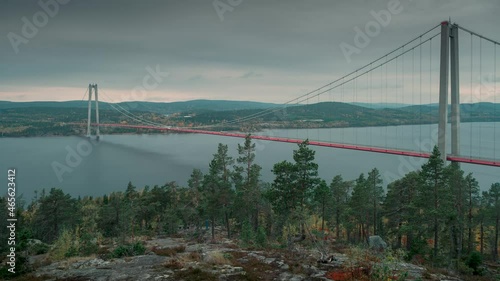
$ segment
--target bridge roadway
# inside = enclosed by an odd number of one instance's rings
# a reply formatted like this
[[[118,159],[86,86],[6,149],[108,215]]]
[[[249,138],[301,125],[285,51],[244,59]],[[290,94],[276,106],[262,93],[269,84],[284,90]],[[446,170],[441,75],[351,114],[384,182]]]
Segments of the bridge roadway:
[[[311,141],[310,139],[309,144],[315,146],[354,150],[379,153],[424,158],[429,158],[431,154],[418,152],[384,148],[355,145],[317,141]],[[180,133],[190,133],[221,136],[228,137],[245,138],[247,134],[218,131],[201,130],[173,127],[162,127],[142,125],[116,124],[105,124],[101,123],[99,127],[116,127],[138,129],[143,129],[163,131],[168,131]],[[487,159],[473,159],[460,156],[447,155],[447,160],[449,161],[489,166],[500,167],[500,161]],[[292,139],[288,138],[267,136],[251,135],[252,140],[253,139],[289,143],[294,143],[298,144],[304,141],[300,139]],[[97,126],[96,124],[92,124],[92,126]]]

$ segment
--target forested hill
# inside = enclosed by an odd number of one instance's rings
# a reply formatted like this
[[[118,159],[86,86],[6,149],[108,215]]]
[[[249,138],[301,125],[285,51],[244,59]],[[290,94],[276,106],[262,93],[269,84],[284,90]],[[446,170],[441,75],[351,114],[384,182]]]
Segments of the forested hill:
[[[118,107],[122,107],[132,111],[145,111],[163,114],[171,114],[186,111],[207,111],[205,110],[216,111],[238,110],[247,109],[264,109],[277,106],[276,104],[247,101],[212,100],[211,100],[190,100],[192,101],[172,102],[168,103],[162,102],[124,102],[111,104],[106,102],[99,102],[100,109],[112,109],[112,105]],[[49,101],[21,102],[0,101],[0,109],[17,108],[87,108],[88,101],[65,101],[61,102]]]
[[[268,128],[327,128],[406,125],[438,123],[438,109],[437,105],[416,105],[399,108],[386,108],[374,109],[346,103],[328,102],[306,105],[294,105],[286,106],[273,104],[233,101],[215,101],[200,100],[196,101],[171,103],[155,103],[137,102],[123,103],[112,107],[131,112],[135,116],[133,120],[112,108],[111,104],[101,103],[100,110],[101,123],[119,123],[136,124],[138,119],[146,120],[168,126],[183,126],[218,125],[213,130],[238,130],[250,132]],[[17,103],[0,101],[0,136],[9,137],[32,136],[71,135],[82,135],[83,129],[69,123],[86,123],[87,115],[87,102],[82,101],[56,102],[39,102]],[[500,122],[500,104],[483,103],[461,105],[461,122]],[[127,129],[115,129],[103,128],[102,133],[118,133],[131,132]]]
[[[416,105],[399,108],[386,108],[374,109],[346,103],[334,102],[323,102],[309,105],[294,105],[286,107],[283,106],[262,112],[262,110],[253,109],[215,112],[205,112],[191,117],[191,122],[198,123],[216,123],[231,120],[241,119],[256,122],[312,122],[316,124],[315,126],[330,127],[347,126],[375,126],[394,125],[417,124],[436,123],[438,120],[438,105]],[[500,121],[500,104],[484,103],[478,103],[476,104],[465,104],[461,105],[461,118],[462,122],[483,122]],[[189,115],[190,112],[185,112],[181,115]],[[245,118],[252,115],[251,119]]]

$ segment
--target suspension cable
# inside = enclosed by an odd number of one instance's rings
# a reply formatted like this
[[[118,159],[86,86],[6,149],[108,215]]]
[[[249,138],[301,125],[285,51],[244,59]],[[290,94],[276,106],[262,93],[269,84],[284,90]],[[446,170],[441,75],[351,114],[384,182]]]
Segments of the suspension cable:
[[[483,102],[482,101],[482,86],[483,82],[482,73],[482,40],[480,36],[479,43],[479,94],[480,98],[479,99],[479,103]],[[479,153],[477,154],[481,155],[482,137],[481,139],[482,129],[482,122],[480,122],[479,129]]]
[[[470,73],[470,102],[472,107],[473,99],[473,35],[474,34],[470,33],[470,48],[471,52],[470,57],[470,68],[471,66]],[[469,112],[470,124],[470,128],[469,153],[469,157],[472,158],[472,137],[473,133],[472,120],[472,112]]]
[[[419,96],[420,100],[419,113],[420,126],[419,130],[420,136],[420,143],[419,148],[420,146],[420,151],[421,153],[423,149],[421,144],[422,142],[422,105],[423,107],[422,98],[422,47],[420,44],[419,48],[419,53],[420,51],[419,58],[420,59],[419,66],[420,71],[419,78],[420,82],[419,87]],[[420,43],[421,43],[421,37],[420,39]]]
[[[462,30],[467,32],[480,38],[488,41],[497,45],[500,45],[500,42],[497,41],[481,35],[477,33],[463,27],[455,23],[454,25]]]
[[[194,128],[199,128],[214,127],[231,124],[239,123],[263,116],[274,112],[294,102],[298,105],[301,100],[308,100],[313,97],[320,95],[328,91],[335,89],[360,77],[382,66],[391,61],[396,59],[424,43],[430,41],[441,33],[437,33],[426,40],[394,57],[387,60],[387,56],[395,52],[412,43],[418,39],[432,31],[440,25],[437,25],[414,39],[413,39],[396,49],[356,70],[336,80],[289,101],[285,103],[279,108],[269,109],[264,110],[258,113],[252,114],[248,116],[227,122],[222,122],[219,124],[199,126],[192,127]],[[160,126],[164,126],[166,125],[144,120],[141,122],[143,122]],[[386,61],[372,67],[370,66],[384,58],[386,58]],[[133,116],[136,116],[123,108],[121,109],[126,112],[127,112]],[[345,79],[351,75],[355,74],[355,76],[349,79]],[[332,85],[342,80],[343,82],[334,86]],[[366,67],[371,67],[369,69],[358,74],[362,70],[368,68]],[[325,90],[328,86],[333,86]],[[316,93],[315,95],[309,96],[314,93]],[[143,118],[136,118],[140,120]],[[355,92],[357,93],[357,88]]]
[[[304,100],[306,97],[319,91],[322,93],[326,92],[324,91],[320,91],[327,87],[331,86],[350,76],[357,73],[362,70],[390,55],[396,52],[402,48],[412,43],[431,32],[442,24],[439,24],[411,40],[399,47],[382,56],[375,60],[370,63],[366,64],[363,66],[331,82],[313,90],[306,93],[294,99],[288,101],[282,104],[278,109],[274,108],[267,109],[257,113],[251,114],[242,118],[240,122],[242,121],[246,121],[250,119],[255,119],[252,117],[260,117],[271,113],[277,110],[282,107],[286,107],[286,106],[299,101],[300,100]],[[228,122],[224,124],[229,124],[234,122]],[[434,35],[433,37],[438,36]]]
[[[431,112],[432,104],[432,40],[430,41],[429,50],[429,92],[429,112]],[[433,121],[429,122],[429,138],[433,139],[432,138],[432,122]]]
[[[494,86],[494,96],[493,94],[494,102],[494,112],[495,120],[497,116],[497,108],[498,106],[496,102],[496,98],[497,92],[496,93],[497,75],[497,58],[496,45],[494,45],[494,80],[493,78]],[[496,129],[498,121],[496,122],[494,122],[494,130],[493,135],[494,139],[493,144],[494,142],[494,158],[497,159],[496,156]]]

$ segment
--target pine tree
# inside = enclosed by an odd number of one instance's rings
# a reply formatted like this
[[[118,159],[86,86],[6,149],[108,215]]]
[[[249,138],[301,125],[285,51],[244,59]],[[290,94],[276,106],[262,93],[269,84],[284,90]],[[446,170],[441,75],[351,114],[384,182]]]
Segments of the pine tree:
[[[500,183],[495,183],[491,185],[491,186],[488,192],[488,211],[490,219],[493,223],[494,227],[494,232],[492,250],[493,260],[497,261],[498,257],[498,243],[500,227]]]
[[[473,232],[475,227],[474,218],[474,210],[479,207],[480,195],[480,191],[478,183],[476,179],[472,175],[470,172],[465,179],[465,190],[466,198],[465,202],[467,210],[467,228],[468,232],[467,243],[467,253],[471,253],[473,250],[474,233]]]
[[[287,161],[280,162],[274,165],[272,171],[275,175],[275,179],[267,195],[275,211],[282,217],[285,224],[293,220],[294,224],[299,224],[301,234],[305,236],[305,216],[311,206],[311,201],[314,190],[321,180],[318,177],[318,166],[314,161],[315,152],[308,147],[309,144],[307,140],[298,145],[298,149],[293,151],[293,158],[295,162],[291,163]]]
[[[357,238],[358,242],[362,241],[366,241],[368,237],[368,229],[370,221],[371,221],[370,216],[371,205],[370,198],[370,193],[368,188],[367,181],[364,174],[360,174],[355,183],[351,197],[349,203],[349,208],[354,221],[357,225]]]
[[[227,145],[219,144],[218,146],[218,150],[209,166],[209,173],[204,176],[203,183],[203,191],[202,191],[205,203],[205,210],[211,221],[212,233],[212,238],[215,239],[215,234],[214,230],[216,219],[221,215],[223,216],[223,220],[226,226],[227,232],[227,236],[230,237],[229,213],[233,198],[230,179],[231,177],[231,172],[229,168],[233,163],[232,157],[228,156],[228,149]]]
[[[235,181],[236,195],[237,207],[235,211],[239,214],[239,220],[241,221],[248,220],[252,225],[254,231],[257,231],[259,224],[259,207],[261,194],[260,185],[260,172],[262,168],[258,165],[254,163],[255,159],[255,143],[252,143],[251,136],[247,135],[243,145],[238,144],[238,152],[239,156],[236,160],[237,164],[234,168],[233,180]]]
[[[384,190],[382,184],[383,182],[380,175],[378,169],[374,168],[368,173],[368,177],[366,183],[369,190],[369,195],[372,208],[373,220],[373,235],[377,235],[377,225],[379,225],[379,212],[380,206],[383,200],[384,194]]]
[[[416,172],[410,172],[400,179],[389,184],[387,188],[387,194],[383,206],[384,215],[387,219],[388,234],[396,237],[396,247],[401,247],[402,245],[403,236],[406,236],[406,246],[409,251],[411,248],[414,237],[419,236],[420,227],[418,221],[418,212],[416,207],[415,209],[415,199],[418,189],[419,191],[420,175]]]
[[[320,214],[321,218],[321,231],[325,231],[325,219],[327,216],[327,209],[331,209],[331,192],[326,182],[327,181],[321,180],[314,191],[314,200],[318,208],[318,213]]]
[[[36,232],[36,236],[47,242],[53,242],[58,236],[60,231],[65,227],[72,228],[78,220],[76,204],[75,200],[68,194],[65,194],[61,189],[51,188],[48,195],[44,196],[39,199],[39,207],[35,215],[34,222]]]
[[[336,175],[332,180],[330,187],[331,192],[332,196],[332,201],[334,217],[335,220],[336,238],[338,241],[340,239],[341,219],[345,216],[350,193],[352,187],[352,183],[344,181],[341,175]]]
[[[192,208],[192,213],[190,217],[195,224],[197,229],[201,226],[201,218],[203,217],[202,198],[202,193],[201,195],[203,180],[203,173],[198,169],[194,169],[188,181],[188,185],[189,189],[187,193],[188,196],[186,204]]]
[[[117,235],[123,232],[123,224],[124,216],[122,216],[123,210],[126,206],[122,205],[124,204],[123,193],[121,192],[114,192],[107,196],[107,203],[105,203],[103,199],[103,204],[99,210],[98,222],[98,227],[102,230],[102,234],[106,237],[112,237]]]
[[[450,194],[447,186],[444,169],[445,169],[445,164],[440,155],[439,149],[435,146],[428,162],[423,165],[420,173],[422,182],[422,189],[419,193],[420,197],[419,200],[421,213],[422,217],[430,219],[426,222],[430,227],[430,232],[433,233],[434,242],[433,251],[433,257],[437,258],[438,254],[440,233],[440,225],[444,224],[446,219],[450,200]]]
[[[464,176],[464,173],[457,162],[453,162],[445,168],[445,173],[447,180],[447,184],[450,190],[452,208],[451,208],[449,216],[450,219],[449,224],[451,233],[451,239],[450,248],[451,258],[456,259],[460,257],[462,252],[463,246],[465,222],[466,188],[466,184]]]
[[[297,179],[296,168],[293,163],[287,161],[284,161],[274,164],[272,171],[275,174],[275,178],[270,188],[266,194],[273,207],[273,210],[280,216],[284,217],[284,221],[287,221],[290,214],[294,212],[299,206],[300,191],[295,187]]]

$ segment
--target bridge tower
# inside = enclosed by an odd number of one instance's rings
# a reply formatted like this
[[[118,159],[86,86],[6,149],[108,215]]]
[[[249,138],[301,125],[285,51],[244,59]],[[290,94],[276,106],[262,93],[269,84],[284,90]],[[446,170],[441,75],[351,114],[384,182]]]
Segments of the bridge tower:
[[[459,140],[460,128],[460,115],[459,70],[458,26],[450,24],[449,20],[441,23],[441,39],[440,62],[440,74],[439,97],[439,114],[438,137],[438,146],[442,159],[446,162],[447,150],[446,146],[447,136],[446,128],[448,121],[448,99],[449,75],[451,80],[451,154],[457,157],[460,153],[460,144]],[[449,71],[451,65],[451,72]]]
[[[100,136],[99,125],[100,127],[99,118],[99,109],[98,92],[98,88],[97,84],[89,84],[88,93],[89,93],[88,104],[88,112],[87,133],[87,137],[91,138],[91,121],[92,113],[91,115],[92,103],[92,94],[94,91],[95,97],[95,104],[96,110],[95,108],[96,116],[96,140],[99,140]]]

